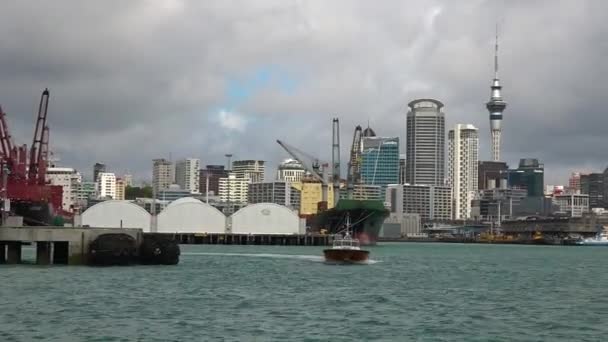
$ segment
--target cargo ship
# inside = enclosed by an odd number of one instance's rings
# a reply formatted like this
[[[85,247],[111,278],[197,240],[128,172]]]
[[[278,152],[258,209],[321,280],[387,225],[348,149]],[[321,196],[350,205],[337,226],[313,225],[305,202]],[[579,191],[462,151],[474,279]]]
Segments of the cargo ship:
[[[358,239],[361,245],[375,245],[377,241],[380,230],[384,221],[388,217],[389,212],[384,206],[383,202],[376,200],[363,200],[341,199],[335,207],[319,213],[312,220],[311,228],[315,231],[324,231],[330,234],[337,234],[344,226],[346,218],[350,216],[352,234],[355,239]]]

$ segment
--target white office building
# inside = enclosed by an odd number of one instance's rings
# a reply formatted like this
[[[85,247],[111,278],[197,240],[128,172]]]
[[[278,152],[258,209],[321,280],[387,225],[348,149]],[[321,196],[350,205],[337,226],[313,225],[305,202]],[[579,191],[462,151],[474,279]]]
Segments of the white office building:
[[[301,163],[294,159],[287,159],[280,163],[277,170],[277,180],[292,183],[300,181],[306,172],[304,168]]]
[[[467,219],[471,217],[471,202],[476,196],[478,189],[478,164],[479,144],[478,129],[472,125],[468,124],[456,124],[454,128],[449,131],[448,136],[448,185],[452,187],[453,203],[453,219]]]
[[[175,183],[180,186],[181,189],[190,191],[190,193],[199,193],[199,178],[200,160],[193,158],[188,158],[176,162],[175,171]]]
[[[96,186],[97,196],[100,199],[116,199],[116,178],[114,173],[108,173],[104,172],[98,174],[97,182]]]

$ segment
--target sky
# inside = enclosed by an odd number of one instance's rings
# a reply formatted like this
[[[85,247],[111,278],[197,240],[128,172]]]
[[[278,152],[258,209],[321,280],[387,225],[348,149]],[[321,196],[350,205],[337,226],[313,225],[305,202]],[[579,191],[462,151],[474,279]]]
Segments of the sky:
[[[565,184],[571,171],[600,172],[608,166],[608,117],[603,101],[607,93],[608,26],[604,17],[608,10],[608,2],[559,0],[463,1],[336,1],[314,0],[240,1],[236,0],[26,1],[4,1],[0,15],[0,98],[14,142],[31,144],[37,107],[42,89],[49,87],[51,95],[49,108],[50,146],[60,166],[74,167],[90,178],[94,162],[106,163],[110,172],[133,174],[136,180],[151,179],[152,158],[200,158],[203,164],[225,164],[227,152],[235,159],[266,159],[269,179],[277,163],[288,156],[275,141],[280,139],[324,160],[331,161],[331,118],[340,117],[343,158],[347,154],[355,125],[370,125],[380,136],[399,136],[404,154],[407,103],[418,98],[435,98],[445,103],[446,127],[469,122],[480,129],[480,160],[490,160],[489,115],[484,107],[490,96],[496,23],[500,33],[499,63],[503,97],[508,104],[503,117],[502,159],[515,168],[520,158],[538,158],[546,167],[545,184]]]

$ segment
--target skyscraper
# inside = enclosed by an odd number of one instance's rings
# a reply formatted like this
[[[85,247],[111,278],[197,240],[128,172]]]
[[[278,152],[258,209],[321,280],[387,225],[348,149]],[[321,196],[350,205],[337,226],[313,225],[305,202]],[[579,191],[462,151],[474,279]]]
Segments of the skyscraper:
[[[180,160],[176,162],[175,171],[175,183],[179,185],[181,189],[190,191],[192,193],[199,192],[199,178],[200,160],[193,158],[185,158],[187,159]]]
[[[508,186],[512,188],[527,189],[527,197],[544,197],[544,165],[539,162],[538,159],[530,158],[520,159],[520,160],[518,169],[510,169],[506,171],[506,177],[508,182]]]
[[[486,107],[490,115],[490,126],[492,155],[493,161],[500,161],[501,137],[501,130],[502,114],[507,105],[507,103],[502,99],[501,90],[498,73],[498,33],[496,36],[494,63],[494,69],[495,73],[491,89],[491,99],[486,103]]]
[[[169,161],[165,159],[153,159],[153,187],[156,192],[160,191],[160,190],[169,188],[170,185],[173,184],[175,179],[174,174],[174,168],[173,164]]]
[[[408,105],[410,109],[407,115],[406,163],[406,182],[411,184],[444,185],[445,181],[445,116],[442,111],[443,105],[440,101],[432,99],[420,99],[410,102]]]
[[[377,185],[381,187],[381,198],[384,198],[385,189],[388,184],[395,184],[399,182],[399,137],[388,137],[368,136],[362,138],[362,152],[361,177],[364,184],[371,185]]]
[[[471,201],[473,200],[478,189],[478,156],[479,144],[478,129],[472,125],[468,124],[458,124],[448,132],[448,180],[449,184],[452,188],[453,200],[453,208],[452,212],[455,219],[466,219],[471,217]]]

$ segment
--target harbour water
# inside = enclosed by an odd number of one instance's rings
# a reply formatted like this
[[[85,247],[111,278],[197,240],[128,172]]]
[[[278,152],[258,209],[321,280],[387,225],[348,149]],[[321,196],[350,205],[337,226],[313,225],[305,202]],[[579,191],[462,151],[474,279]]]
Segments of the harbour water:
[[[321,247],[246,246],[194,245],[182,246],[181,260],[178,266],[88,267],[17,265],[0,265],[0,341],[7,341],[300,341],[410,341],[601,341],[608,335],[608,248],[501,245],[426,244],[385,243],[371,248],[371,265],[336,266],[323,264]]]

